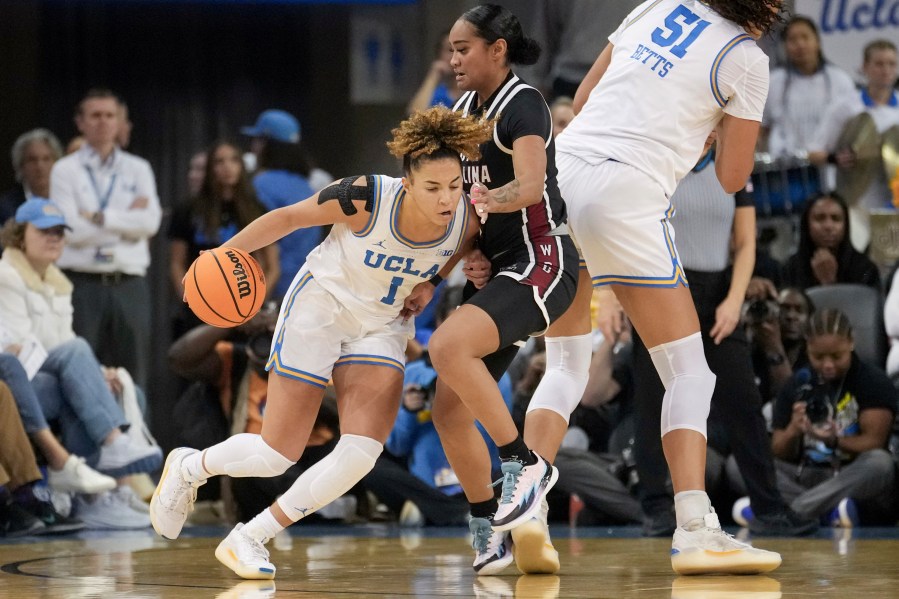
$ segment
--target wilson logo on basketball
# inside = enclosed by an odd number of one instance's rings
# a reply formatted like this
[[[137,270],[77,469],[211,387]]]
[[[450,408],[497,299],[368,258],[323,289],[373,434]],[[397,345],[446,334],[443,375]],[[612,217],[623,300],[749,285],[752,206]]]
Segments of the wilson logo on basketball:
[[[230,259],[233,264],[233,268],[232,273],[235,277],[237,282],[237,290],[240,298],[243,298],[249,295],[252,291],[244,266],[239,256],[233,250],[228,250],[224,253]]]

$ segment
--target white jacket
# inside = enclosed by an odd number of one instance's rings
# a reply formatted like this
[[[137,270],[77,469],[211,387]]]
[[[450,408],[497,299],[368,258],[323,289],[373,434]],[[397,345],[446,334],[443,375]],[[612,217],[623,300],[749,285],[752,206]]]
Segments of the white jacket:
[[[16,343],[20,343],[30,335],[34,336],[48,351],[75,337],[72,324],[73,311],[72,296],[73,285],[58,267],[50,265],[43,280],[32,267],[20,250],[6,247],[0,260],[0,320]]]

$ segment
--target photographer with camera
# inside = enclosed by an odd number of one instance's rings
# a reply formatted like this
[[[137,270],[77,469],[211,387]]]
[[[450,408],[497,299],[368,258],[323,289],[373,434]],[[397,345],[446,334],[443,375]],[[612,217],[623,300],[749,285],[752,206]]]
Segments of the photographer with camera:
[[[860,360],[855,353],[851,323],[839,310],[823,309],[814,313],[808,321],[806,340],[810,368],[799,370],[779,394],[774,409],[772,449],[776,459],[780,491],[798,514],[808,517],[825,518],[834,526],[849,527],[859,524],[858,507],[873,520],[895,518],[895,465],[886,447],[897,405],[897,391],[883,371]]]
[[[805,347],[805,326],[815,307],[807,294],[799,288],[792,287],[783,289],[776,296],[776,301],[771,299],[775,292],[763,291],[761,296],[756,293],[746,304],[743,317],[751,340],[753,366],[763,404],[774,400],[794,372],[808,365]]]

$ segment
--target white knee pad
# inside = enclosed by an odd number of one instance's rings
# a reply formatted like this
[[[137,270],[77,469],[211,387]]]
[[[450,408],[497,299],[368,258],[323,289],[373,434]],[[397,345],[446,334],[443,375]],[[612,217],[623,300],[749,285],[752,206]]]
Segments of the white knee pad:
[[[295,463],[287,458],[271,447],[257,434],[242,433],[233,436],[224,442],[210,448],[205,452],[204,461],[207,471],[214,474],[222,473],[234,477],[272,477],[282,474]]]
[[[588,382],[593,343],[591,334],[577,336],[546,338],[546,371],[532,397],[527,410],[528,414],[535,409],[546,409],[558,413],[567,423],[570,415],[580,402]]]
[[[295,521],[317,510],[346,493],[374,467],[376,461],[383,449],[383,444],[373,439],[359,435],[343,434],[332,452],[301,475],[290,488],[276,501],[288,517]]]
[[[675,429],[690,429],[707,436],[707,421],[716,378],[709,368],[705,357],[701,333],[696,333],[687,337],[654,347],[648,351],[665,388],[661,414],[661,436]]]

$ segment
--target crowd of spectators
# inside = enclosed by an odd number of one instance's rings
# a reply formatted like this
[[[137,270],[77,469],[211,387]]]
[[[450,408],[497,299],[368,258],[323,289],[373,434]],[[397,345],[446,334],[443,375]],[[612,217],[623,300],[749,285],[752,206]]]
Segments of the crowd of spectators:
[[[896,267],[871,261],[868,212],[899,204],[882,172],[848,198],[833,188],[859,158],[837,141],[847,121],[868,113],[880,134],[899,125],[896,45],[884,39],[869,43],[862,57],[863,86],[824,57],[815,21],[794,15],[781,32],[787,63],[774,68],[759,150],[775,158],[819,164],[823,192],[800,200],[791,254],[755,263],[754,216],[746,235],[746,215],[753,212],[752,185],[734,198],[724,195],[701,161],[671,200],[683,214],[672,221],[679,239],[695,243],[681,248],[720,389],[710,414],[707,483],[716,505],[733,505],[732,520],[757,532],[803,534],[821,526],[895,525],[899,517],[897,387],[899,376],[899,298]],[[149,373],[148,339],[152,333],[151,287],[168,283],[175,297],[182,297],[181,278],[199,252],[220,245],[257,216],[315,193],[332,181],[303,146],[299,121],[284,110],[267,110],[241,131],[248,143],[222,139],[195,153],[187,166],[189,197],[175,203],[165,228],[169,242],[169,281],[147,281],[151,240],[164,224],[152,166],[126,150],[131,132],[126,103],[109,89],[92,89],[77,104],[75,120],[80,135],[66,149],[50,131],[40,128],[22,134],[10,149],[17,182],[0,199],[0,350],[0,535],[16,536],[94,528],[149,527],[146,502],[163,453],[142,421],[143,389],[165,373]],[[609,304],[594,305],[594,344],[589,383],[556,459],[561,478],[550,496],[550,520],[578,524],[641,525],[646,535],[671,535],[670,484],[658,441],[657,390],[641,343],[625,323],[613,336],[601,325]],[[304,229],[257,253],[267,279],[270,303],[253,320],[232,330],[203,325],[185,306],[171,317],[170,369],[184,380],[171,425],[178,444],[203,448],[236,433],[259,432],[265,412],[266,363],[279,302],[306,256],[327,234],[324,229]],[[350,494],[354,499],[319,513],[317,519],[395,519],[404,526],[452,526],[466,523],[468,506],[429,416],[436,378],[427,353],[428,336],[460,302],[464,275],[443,282],[429,310],[417,318],[396,425],[374,470]],[[199,507],[208,502],[217,521],[243,519],[265,507],[338,442],[340,426],[333,398],[325,401],[301,461],[277,478],[219,480],[201,489]],[[570,97],[589,63],[580,65],[573,45],[561,43],[541,76],[558,134],[574,116]],[[520,429],[530,398],[545,369],[545,352],[538,337],[528,343],[499,385]],[[433,62],[407,110],[456,101],[446,33],[439,38]],[[564,31],[602,26],[585,2],[569,15],[555,14],[548,2],[547,39],[578,40]],[[708,198],[735,209],[715,221],[721,232],[697,218]],[[868,351],[862,332],[894,341],[891,352]]]

